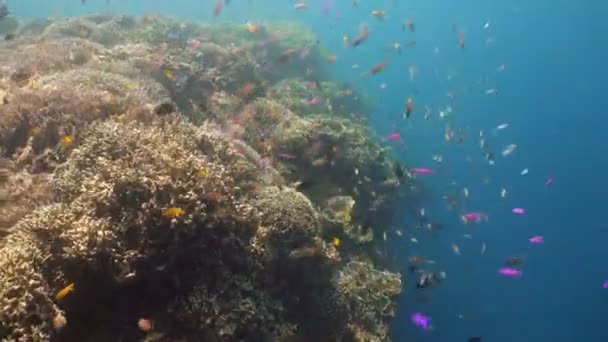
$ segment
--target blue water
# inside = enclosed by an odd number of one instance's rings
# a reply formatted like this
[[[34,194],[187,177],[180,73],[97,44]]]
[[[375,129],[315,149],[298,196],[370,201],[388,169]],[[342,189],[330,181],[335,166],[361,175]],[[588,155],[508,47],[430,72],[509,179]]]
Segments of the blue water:
[[[307,11],[294,11],[292,1],[232,0],[218,19],[210,16],[216,1],[113,0],[110,9],[139,15],[148,12],[197,19],[266,22],[288,19],[302,23],[318,34],[322,45],[338,57],[335,63],[326,67],[335,78],[353,83],[374,105],[370,120],[381,137],[399,131],[405,144],[394,144],[394,156],[410,166],[438,168],[435,175],[417,177],[424,192],[414,206],[425,209],[433,221],[444,223],[445,229],[435,235],[415,228],[406,208],[395,224],[406,231],[404,238],[391,240],[405,266],[407,255],[421,255],[437,261],[437,270],[445,270],[448,279],[425,293],[426,303],[405,272],[404,295],[392,329],[394,341],[465,341],[473,335],[492,342],[560,341],[608,342],[608,289],[601,288],[608,275],[608,227],[604,221],[608,187],[605,175],[608,131],[606,80],[608,4],[602,2],[553,0],[522,1],[364,0],[355,8],[351,0],[335,1],[328,14],[322,14],[323,1],[312,0]],[[89,1],[83,8],[78,1],[19,1],[10,5],[17,16],[73,15],[108,9],[105,0]],[[521,279],[500,278],[496,271],[511,254],[525,258]],[[370,24],[370,39],[356,49],[343,47],[342,35],[355,36],[361,23]],[[464,226],[458,216],[465,211],[482,211],[489,214],[489,222],[475,226]],[[496,157],[496,165],[489,166],[479,149],[479,131],[483,129]],[[408,316],[417,311],[432,317],[433,331],[424,331],[412,324]],[[449,211],[443,196],[447,194],[453,181],[462,209]],[[448,124],[462,133],[464,141],[447,144],[442,135]],[[390,63],[383,73],[363,78],[360,74],[384,59]],[[414,99],[414,113],[407,122],[401,118],[407,97]],[[416,21],[416,33],[402,32],[401,22],[409,16]],[[500,149],[511,142],[519,147],[509,158],[500,157]],[[404,45],[402,55],[384,51],[395,40]],[[385,9],[386,17],[382,23],[369,15],[372,9]],[[453,109],[450,120],[441,120],[437,114],[449,104]],[[453,25],[465,34],[465,49],[460,49]],[[527,239],[536,234],[546,237],[543,245],[531,245]],[[505,121],[511,126],[493,136],[492,129]],[[519,217],[510,213],[513,207],[525,207],[527,214]],[[440,167],[430,157],[436,153],[445,157]],[[459,244],[463,254],[454,255],[450,244]],[[412,82],[407,71],[413,65],[418,71]],[[484,95],[487,88],[499,89],[498,96]],[[425,104],[431,109],[431,119],[424,121]],[[555,177],[550,188],[543,185],[549,174]],[[471,190],[469,199],[461,199],[464,186]],[[510,193],[504,200],[499,194],[502,186]],[[482,241],[488,245],[485,257],[480,252]],[[404,44],[414,38],[417,44],[410,49]],[[529,168],[529,175],[519,175],[523,168]],[[417,237],[419,244],[410,243],[409,237]],[[502,73],[495,70],[503,63],[506,67]],[[445,95],[452,91],[454,100]],[[496,40],[486,45],[488,37]],[[343,18],[334,19],[337,11]],[[489,29],[482,28],[489,21]]]

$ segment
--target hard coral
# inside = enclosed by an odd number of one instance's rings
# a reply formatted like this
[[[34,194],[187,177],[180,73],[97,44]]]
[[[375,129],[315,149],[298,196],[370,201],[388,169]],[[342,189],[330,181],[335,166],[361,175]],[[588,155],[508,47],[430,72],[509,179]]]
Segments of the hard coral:
[[[257,203],[261,215],[260,226],[256,234],[256,243],[260,244],[268,253],[273,254],[285,255],[285,251],[289,251],[311,243],[314,236],[318,235],[319,224],[318,215],[311,203],[304,195],[292,189],[287,188],[281,189],[275,187],[271,187],[264,190],[259,196]]]
[[[388,339],[388,320],[394,316],[396,305],[393,298],[401,292],[401,280],[399,274],[378,270],[368,262],[353,260],[344,266],[338,273],[334,280],[338,292],[349,307],[352,316],[350,325],[351,331],[355,336],[368,336],[364,338],[360,338],[356,341],[384,341]]]

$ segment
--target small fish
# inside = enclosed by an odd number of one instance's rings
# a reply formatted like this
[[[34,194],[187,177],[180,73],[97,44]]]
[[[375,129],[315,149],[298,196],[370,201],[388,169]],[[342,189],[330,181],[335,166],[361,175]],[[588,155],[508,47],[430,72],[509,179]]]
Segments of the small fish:
[[[413,110],[413,99],[410,97],[409,96],[406,103],[406,107],[405,118],[409,118],[410,117]]]
[[[520,176],[521,175],[523,176],[528,174],[529,170],[530,169],[526,168],[524,169],[520,172]]]
[[[550,175],[547,180],[546,180],[544,184],[546,186],[544,187],[549,187],[553,182],[553,176]]]
[[[505,157],[512,154],[515,151],[517,147],[517,145],[513,144],[509,144],[503,149],[501,153]]]
[[[430,327],[430,322],[431,318],[420,313],[414,313],[411,317],[411,321],[417,326],[418,326],[424,329],[424,330],[428,330]]]
[[[400,140],[401,138],[401,134],[398,132],[394,132],[396,133],[393,133],[388,136],[387,137],[388,140]]]
[[[256,34],[258,29],[256,25],[250,22],[247,22],[246,25],[247,30],[251,33]]]
[[[482,256],[485,255],[487,248],[486,244],[484,241],[482,244],[481,250],[481,254]]]
[[[607,280],[603,282],[602,286],[604,289],[608,289],[608,280]]]
[[[461,251],[459,246],[457,244],[453,243],[452,242],[451,246],[453,253],[457,255],[461,255]]]
[[[487,21],[484,25],[484,29],[488,29],[489,28],[491,23],[489,22],[491,21]]]
[[[467,340],[467,342],[482,342],[482,338],[477,336],[476,337],[472,337]]]
[[[509,127],[509,124],[507,123],[502,123],[504,124],[499,124],[496,128],[496,130],[503,130]]]
[[[359,46],[362,43],[368,38],[369,34],[369,29],[367,25],[363,25],[360,27],[360,31],[359,34],[353,41],[353,42],[352,46],[355,47]]]
[[[319,101],[319,97],[317,96],[316,96],[312,98],[308,101],[308,103],[311,107],[312,106],[316,105]]]
[[[148,332],[154,329],[154,322],[149,319],[144,318],[140,318],[137,323],[138,328],[143,332]]]
[[[525,209],[523,208],[513,208],[512,211],[515,214],[521,215],[525,214]]]
[[[410,169],[410,171],[416,174],[422,175],[423,174],[433,174],[434,172],[434,170],[429,168],[414,168]]]
[[[411,238],[410,241],[414,243],[418,243],[419,241],[415,238]]]
[[[385,61],[381,61],[383,62],[378,63],[371,68],[368,72],[363,74],[363,76],[368,75],[375,75],[379,73],[383,70],[384,70],[388,63]]]
[[[74,141],[74,136],[70,134],[66,134],[68,135],[63,136],[61,140],[61,145],[65,147],[67,147],[71,145]]]
[[[16,35],[12,33],[10,33],[6,35],[4,39],[6,41],[10,41],[15,39],[16,37]]]
[[[487,214],[476,212],[468,212],[470,213],[466,213],[461,216],[462,221],[466,224],[476,223],[480,223],[483,220],[487,220],[488,217]]]
[[[503,267],[505,268],[500,268],[498,271],[498,273],[504,276],[511,277],[518,277],[522,275],[523,273],[524,272],[520,269],[513,268],[507,267]]]
[[[520,257],[516,256],[511,256],[505,260],[505,265],[509,267],[511,267],[520,266],[523,262],[523,261]]]
[[[168,208],[163,211],[162,215],[168,218],[173,218],[173,219],[181,217],[185,213],[183,210],[183,209],[176,207],[170,207],[172,208]]]
[[[207,177],[209,173],[207,169],[204,168],[199,171],[199,175],[204,178]]]
[[[534,244],[540,244],[544,243],[544,237],[542,236],[533,236],[533,237],[529,239],[529,243],[530,242]]]
[[[416,30],[416,26],[414,20],[408,17],[402,25],[402,31],[410,30],[408,31],[413,32]]]
[[[463,190],[463,194],[465,198],[469,198],[469,192],[468,188],[465,187]]]
[[[504,188],[502,188],[500,194],[501,198],[506,198],[507,192],[508,191]]]
[[[64,298],[73,291],[74,291],[75,287],[74,283],[70,283],[70,284],[58,291],[55,297],[57,299],[55,300],[60,300]]]
[[[498,95],[498,90],[495,88],[489,88],[491,89],[487,89],[485,92],[486,95]]]
[[[214,16],[216,17],[220,15],[223,8],[224,2],[223,0],[218,0],[215,6],[213,13]]]
[[[294,3],[294,8],[297,10],[303,10],[308,8],[308,4],[307,6],[306,2],[299,2],[295,4]]]
[[[383,10],[372,10],[371,15],[378,19],[379,20],[384,20],[385,15],[385,11]]]
[[[332,245],[337,248],[338,247],[341,245],[341,240],[337,237],[333,237],[331,240]]]

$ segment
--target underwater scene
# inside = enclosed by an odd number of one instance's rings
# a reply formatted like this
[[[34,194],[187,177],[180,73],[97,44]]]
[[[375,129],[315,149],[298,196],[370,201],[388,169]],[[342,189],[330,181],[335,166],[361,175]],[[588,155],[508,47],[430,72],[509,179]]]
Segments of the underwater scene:
[[[608,3],[585,1],[357,0],[0,0],[0,341],[5,342],[335,342],[608,342],[608,227],[602,217],[608,198],[607,163],[605,62],[608,58]]]

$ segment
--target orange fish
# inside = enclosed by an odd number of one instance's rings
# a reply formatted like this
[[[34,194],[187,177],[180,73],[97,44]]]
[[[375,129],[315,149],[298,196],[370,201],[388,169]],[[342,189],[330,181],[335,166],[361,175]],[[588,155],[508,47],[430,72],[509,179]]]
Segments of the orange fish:
[[[74,283],[71,283],[65,287],[57,292],[56,297],[55,295],[56,300],[60,300],[64,298],[75,289],[75,287]]]
[[[184,213],[184,212],[181,208],[175,207],[170,207],[172,208],[165,209],[163,212],[163,216],[167,217],[168,218],[177,218],[181,217]]]
[[[367,72],[363,74],[363,76],[368,75],[373,75],[377,74],[383,70],[386,66],[388,63],[385,61],[384,61],[377,64],[373,67]]]
[[[337,57],[335,56],[337,55],[333,54],[331,55],[330,55],[328,59],[330,63],[331,63],[335,62]]]
[[[247,22],[247,30],[252,33],[257,33],[257,26],[254,24],[250,22]]]
[[[219,16],[222,10],[223,6],[223,0],[218,0],[215,6],[214,10],[213,15],[217,17],[218,16]]]

